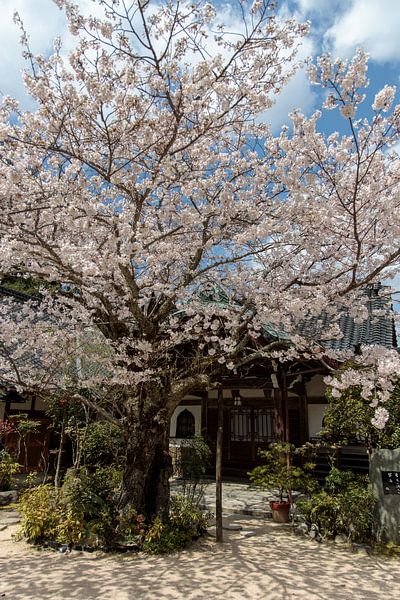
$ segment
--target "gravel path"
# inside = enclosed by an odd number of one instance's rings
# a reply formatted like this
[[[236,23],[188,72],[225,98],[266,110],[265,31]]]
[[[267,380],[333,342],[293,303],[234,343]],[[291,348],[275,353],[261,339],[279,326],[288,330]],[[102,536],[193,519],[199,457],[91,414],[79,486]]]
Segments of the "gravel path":
[[[243,529],[239,531],[224,531],[225,543],[218,547],[211,537],[199,542],[186,551],[167,556],[156,557],[94,554],[73,551],[68,554],[34,548],[22,542],[13,542],[12,535],[18,530],[18,525],[11,523],[0,532],[0,597],[9,600],[35,599],[124,600],[224,599],[229,600],[261,599],[272,600],[400,600],[400,560],[371,557],[363,553],[356,553],[328,544],[320,544],[308,539],[296,537],[284,527],[263,519],[233,515],[225,520],[227,524],[241,524]]]

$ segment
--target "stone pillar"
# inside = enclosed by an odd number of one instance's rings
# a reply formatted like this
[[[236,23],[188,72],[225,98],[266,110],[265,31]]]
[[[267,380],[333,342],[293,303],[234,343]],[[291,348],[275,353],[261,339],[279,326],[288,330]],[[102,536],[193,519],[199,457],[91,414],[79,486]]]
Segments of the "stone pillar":
[[[372,491],[374,496],[377,501],[377,538],[384,543],[389,542],[400,544],[400,448],[393,450],[386,449],[374,451],[370,463],[370,478],[372,485]]]

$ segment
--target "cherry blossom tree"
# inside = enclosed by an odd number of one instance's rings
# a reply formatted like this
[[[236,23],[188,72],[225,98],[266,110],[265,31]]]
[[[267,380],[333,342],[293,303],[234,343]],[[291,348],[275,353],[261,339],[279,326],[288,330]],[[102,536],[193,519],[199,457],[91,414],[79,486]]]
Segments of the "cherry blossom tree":
[[[378,93],[368,115],[365,100],[367,58],[361,50],[350,63],[324,56],[310,68],[311,81],[327,90],[323,110],[340,110],[349,134],[324,136],[318,128],[321,111],[307,118],[298,110],[291,115],[292,125],[274,137],[268,124],[268,109],[300,64],[295,55],[309,25],[281,19],[271,0],[239,1],[234,12],[236,29],[209,3],[96,0],[96,17],[84,17],[70,0],[53,0],[66,14],[77,45],[67,58],[57,40],[51,57],[32,56],[24,32],[22,41],[31,66],[24,81],[38,108],[23,112],[15,99],[4,97],[0,117],[1,158],[0,175],[0,269],[3,275],[17,273],[62,285],[62,292],[19,305],[2,303],[0,376],[10,384],[81,401],[120,427],[127,447],[121,508],[132,505],[147,515],[164,514],[168,506],[170,465],[168,450],[169,420],[176,406],[190,390],[210,388],[225,373],[257,359],[284,360],[321,354],[321,340],[340,335],[336,321],[344,309],[363,319],[362,288],[367,284],[398,273],[400,252],[399,159],[390,149],[399,139],[400,107],[393,106],[395,90],[388,86]],[[326,311],[330,316],[329,331],[317,328],[313,340],[300,335],[299,324]],[[388,359],[383,350],[375,353],[381,364]]]

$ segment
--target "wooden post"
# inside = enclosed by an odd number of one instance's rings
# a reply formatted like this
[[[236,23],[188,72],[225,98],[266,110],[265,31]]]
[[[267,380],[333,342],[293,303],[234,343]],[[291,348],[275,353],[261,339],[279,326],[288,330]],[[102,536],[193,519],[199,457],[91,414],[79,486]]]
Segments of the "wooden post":
[[[282,368],[282,393],[284,409],[284,441],[288,443],[289,441],[290,443],[289,418],[288,394],[287,387],[286,373]]]
[[[218,383],[218,426],[217,433],[216,456],[216,543],[223,543],[222,514],[222,456],[223,434],[223,394],[222,385]]]
[[[201,435],[205,441],[208,439],[208,393],[207,391],[202,394],[201,401]]]

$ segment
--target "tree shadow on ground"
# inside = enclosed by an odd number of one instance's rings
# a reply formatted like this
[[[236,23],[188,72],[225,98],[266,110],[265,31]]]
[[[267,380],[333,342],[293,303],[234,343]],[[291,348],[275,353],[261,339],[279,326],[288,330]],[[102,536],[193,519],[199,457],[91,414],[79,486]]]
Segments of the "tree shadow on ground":
[[[65,598],[84,600],[110,599],[121,600],[136,598],[141,600],[154,599],[160,600],[225,598],[229,600],[261,599],[274,600],[356,600],[399,599],[398,584],[400,576],[400,561],[355,554],[327,544],[321,544],[294,536],[285,527],[263,520],[235,515],[225,520],[243,525],[243,532],[225,531],[225,543],[218,547],[210,537],[183,551],[172,555],[158,557],[93,554],[73,552],[66,554],[33,548],[22,542],[7,542],[0,545],[0,565],[1,571],[0,596],[14,600],[33,598],[37,600]],[[253,537],[244,538],[244,531],[253,531]]]

